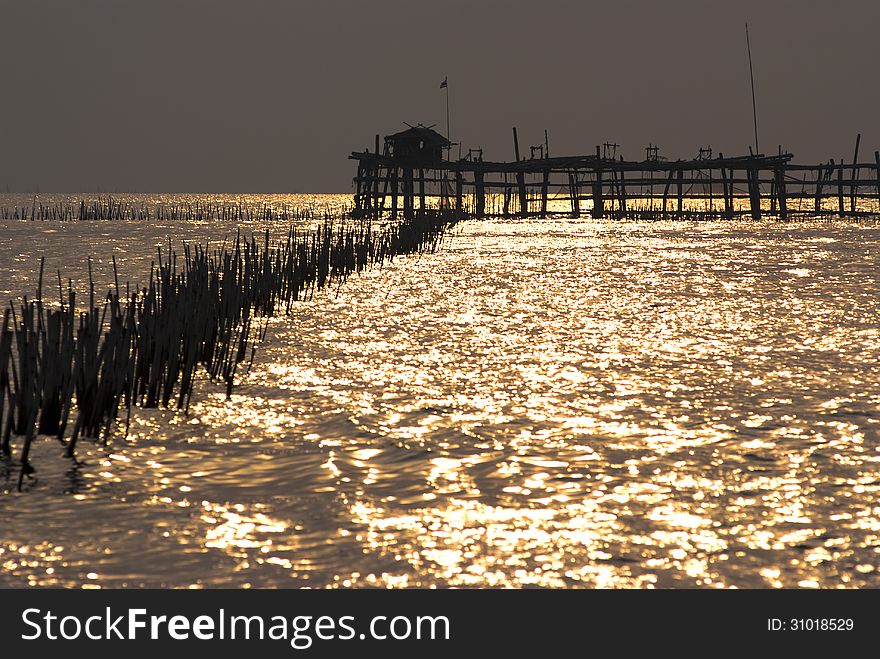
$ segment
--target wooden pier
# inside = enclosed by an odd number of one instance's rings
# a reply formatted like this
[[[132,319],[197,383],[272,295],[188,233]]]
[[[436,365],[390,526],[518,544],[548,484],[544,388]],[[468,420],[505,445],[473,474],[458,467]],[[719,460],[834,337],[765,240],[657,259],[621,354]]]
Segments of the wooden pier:
[[[631,161],[616,156],[617,144],[597,145],[595,154],[550,157],[546,143],[530,149],[530,158],[521,158],[516,128],[513,132],[515,160],[507,162],[483,161],[481,151],[469,151],[465,158],[449,160],[450,141],[430,128],[419,125],[386,137],[382,146],[377,134],[374,151],[353,152],[350,157],[358,162],[354,200],[357,211],[366,215],[402,214],[407,218],[419,209],[446,208],[477,216],[545,216],[551,213],[619,219],[691,219],[776,218],[880,215],[880,153],[875,151],[873,162],[858,162],[859,138],[853,159],[807,165],[792,163],[793,155],[780,149],[776,155],[752,154],[730,158],[706,148],[693,160],[668,160],[660,157],[658,147],[648,146],[645,160]]]

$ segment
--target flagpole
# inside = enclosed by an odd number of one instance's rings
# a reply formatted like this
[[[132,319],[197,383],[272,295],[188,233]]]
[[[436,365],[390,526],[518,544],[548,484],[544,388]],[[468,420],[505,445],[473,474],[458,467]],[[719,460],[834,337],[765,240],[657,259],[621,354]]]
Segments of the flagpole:
[[[448,76],[445,76],[441,86],[446,92],[446,112],[447,144],[446,148],[447,152],[446,160],[451,162],[451,145],[450,130],[449,105]],[[449,199],[451,192],[448,179],[448,170],[444,169],[442,189],[441,204],[444,208]]]
[[[450,131],[449,108],[449,95],[448,78],[445,78],[446,84],[445,88],[446,94],[446,112],[447,134],[447,139],[450,143],[450,149],[451,147],[451,135]]]

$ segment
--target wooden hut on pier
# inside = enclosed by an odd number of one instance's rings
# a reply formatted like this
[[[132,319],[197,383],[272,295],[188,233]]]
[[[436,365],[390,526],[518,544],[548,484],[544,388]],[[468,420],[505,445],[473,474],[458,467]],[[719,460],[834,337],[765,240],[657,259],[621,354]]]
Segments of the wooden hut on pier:
[[[397,214],[399,198],[402,197],[404,217],[411,217],[415,209],[415,196],[418,192],[419,208],[424,209],[428,206],[426,197],[431,191],[426,186],[436,182],[439,172],[448,165],[443,156],[443,151],[451,145],[448,139],[427,126],[418,124],[405,130],[385,137],[384,147],[380,153],[379,135],[376,135],[375,152],[353,153],[351,157],[359,160],[355,205],[358,210],[370,214],[377,215],[386,209],[386,197],[390,197],[390,212]],[[419,186],[416,192],[416,180]]]
[[[443,150],[451,145],[448,139],[431,128],[418,124],[400,132],[385,137],[385,153],[402,167],[423,168],[439,167],[443,160]]]

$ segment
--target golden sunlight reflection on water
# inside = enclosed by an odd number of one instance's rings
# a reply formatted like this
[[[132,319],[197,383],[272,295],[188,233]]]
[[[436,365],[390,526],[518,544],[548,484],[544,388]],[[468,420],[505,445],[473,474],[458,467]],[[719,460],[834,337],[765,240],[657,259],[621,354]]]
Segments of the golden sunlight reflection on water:
[[[289,318],[275,319],[250,371],[228,402],[219,387],[204,382],[189,416],[170,411],[137,411],[129,437],[84,450],[80,465],[64,461],[48,439],[36,447],[37,480],[26,494],[4,494],[0,583],[78,586],[271,586],[828,587],[877,586],[880,540],[878,412],[878,287],[876,273],[880,227],[872,223],[758,224],[611,223],[560,219],[541,222],[477,221],[466,223],[436,255],[405,259],[353,279],[339,290],[296,306]]]

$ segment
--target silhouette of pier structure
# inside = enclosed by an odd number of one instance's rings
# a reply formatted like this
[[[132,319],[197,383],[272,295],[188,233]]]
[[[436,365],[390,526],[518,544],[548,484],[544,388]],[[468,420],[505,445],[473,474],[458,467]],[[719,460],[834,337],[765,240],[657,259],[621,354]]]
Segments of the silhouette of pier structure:
[[[381,139],[376,134],[375,149],[350,154],[358,162],[354,201],[359,214],[377,216],[388,214],[410,217],[419,209],[444,208],[476,216],[504,216],[539,217],[554,213],[617,219],[691,219],[778,218],[880,215],[880,153],[874,152],[874,162],[858,162],[859,135],[853,159],[806,165],[792,162],[793,155],[781,150],[775,155],[753,154],[731,157],[701,147],[698,157],[690,160],[668,160],[660,156],[659,148],[651,143],[645,150],[645,160],[625,160],[616,153],[620,145],[609,143],[597,146],[594,155],[551,156],[546,136],[543,144],[530,147],[529,158],[521,157],[517,131],[513,129],[515,160],[506,162],[483,160],[482,150],[470,150],[465,157],[450,160],[451,142],[431,128],[420,124]]]

